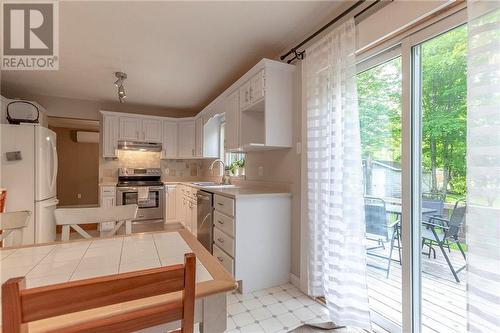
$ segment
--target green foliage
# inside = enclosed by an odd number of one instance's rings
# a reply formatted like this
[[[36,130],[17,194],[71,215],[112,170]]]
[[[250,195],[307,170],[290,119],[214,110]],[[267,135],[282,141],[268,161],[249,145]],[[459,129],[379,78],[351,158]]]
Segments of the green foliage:
[[[466,71],[467,67],[467,36],[466,25],[445,33],[423,43],[420,49],[421,57],[422,131],[422,150],[423,170],[432,174],[432,194],[446,198],[448,190],[458,195],[464,195],[466,191],[466,129],[467,101]],[[402,91],[401,58],[396,58],[385,63],[358,74],[358,97],[363,158],[379,160],[401,161],[401,97]],[[441,169],[445,175],[444,188],[438,190],[436,170]]]
[[[364,159],[385,160],[400,161],[401,155],[401,81],[401,58],[398,57],[382,65],[373,68],[358,74],[358,99],[360,119],[362,154]]]
[[[422,44],[421,50],[422,64],[422,103],[423,119],[422,123],[423,151],[423,170],[431,170],[439,167],[448,177],[450,189],[459,194],[465,194],[466,158],[465,160],[466,147],[467,87],[466,83],[467,59],[467,34],[466,27],[462,26],[432,39]],[[445,197],[449,188],[444,188],[440,190]],[[439,190],[435,186],[431,191],[435,192]],[[445,178],[445,187],[448,185]],[[434,151],[432,145],[436,145]]]

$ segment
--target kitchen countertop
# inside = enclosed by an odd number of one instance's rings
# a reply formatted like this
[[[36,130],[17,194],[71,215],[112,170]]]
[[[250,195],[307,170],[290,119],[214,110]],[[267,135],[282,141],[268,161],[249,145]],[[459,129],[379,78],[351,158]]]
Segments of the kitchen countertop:
[[[195,185],[191,182],[180,182],[171,181],[163,183],[166,185],[184,185],[189,186],[193,188],[202,190],[213,193],[233,198],[242,197],[259,197],[274,196],[272,197],[281,196],[291,196],[291,193],[288,191],[280,189],[268,187],[246,186],[241,186],[237,185],[233,187],[224,187],[202,186]],[[100,187],[105,186],[117,186],[117,181],[104,181],[98,184]]]
[[[99,185],[100,187],[105,186],[115,186],[117,185],[117,181],[111,182],[113,181],[103,181],[105,182],[100,182]]]
[[[238,186],[230,187],[224,187],[202,186],[195,185],[189,182],[164,182],[165,185],[179,185],[177,184],[185,185],[215,194],[217,194],[233,198],[246,197],[259,197],[274,196],[272,197],[281,196],[291,196],[291,193],[286,191],[275,189],[269,188],[247,187]]]
[[[2,283],[10,277],[26,276],[27,288],[43,286],[64,282],[120,273],[183,263],[184,253],[193,252],[197,256],[196,283],[196,298],[200,299],[212,295],[224,295],[237,287],[235,280],[226,272],[221,264],[203,247],[191,233],[186,230],[128,235],[102,239],[98,238],[59,242],[0,249],[0,258],[2,265]],[[103,318],[130,310],[146,306],[171,302],[180,300],[180,293],[171,293],[137,300],[69,314],[29,323],[29,332],[45,332],[70,324]]]

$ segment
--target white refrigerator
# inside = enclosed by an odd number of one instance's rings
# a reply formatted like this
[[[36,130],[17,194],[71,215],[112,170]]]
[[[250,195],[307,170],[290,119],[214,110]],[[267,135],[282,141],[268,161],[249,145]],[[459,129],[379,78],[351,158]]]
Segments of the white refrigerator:
[[[39,125],[27,124],[16,125],[0,124],[1,163],[0,176],[0,187],[7,190],[6,211],[30,210],[32,214],[28,226],[22,231],[12,236],[22,238],[22,244],[42,243],[54,241],[56,233],[55,222],[53,213],[58,203],[56,196],[56,186],[58,163],[56,141],[56,134],[47,128]],[[9,244],[8,240],[5,245]],[[15,239],[11,238],[11,242]]]

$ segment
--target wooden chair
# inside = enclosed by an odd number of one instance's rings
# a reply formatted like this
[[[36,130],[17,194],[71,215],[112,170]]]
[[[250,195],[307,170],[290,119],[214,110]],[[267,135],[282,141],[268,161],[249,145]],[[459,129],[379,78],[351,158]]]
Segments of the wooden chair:
[[[182,301],[164,303],[146,307],[82,323],[69,324],[51,332],[80,333],[94,333],[131,332],[181,319],[181,328],[175,333],[193,333],[194,322],[196,258],[193,253],[187,253],[185,257],[185,263],[171,266],[144,270],[34,288],[25,289],[25,277],[11,278],[2,285],[2,309],[3,333],[28,333],[28,323],[34,321],[96,308],[174,292],[182,291]]]
[[[138,208],[138,204],[132,204],[130,205],[116,206],[112,207],[80,208],[57,208],[54,212],[56,224],[62,226],[62,231],[61,240],[65,241],[69,240],[70,232],[70,228],[72,228],[84,238],[92,238],[86,231],[79,226],[80,224],[107,223],[111,221],[116,222],[115,227],[103,236],[113,236],[125,222],[125,234],[131,234],[131,225],[132,221],[136,216]]]
[[[21,230],[28,226],[28,222],[31,215],[31,211],[17,211],[15,212],[0,213],[0,229],[2,232],[0,235],[0,244],[3,244],[3,242],[10,234],[16,230]],[[22,238],[18,237],[19,243],[17,243],[15,238],[11,246],[17,246],[22,244]]]

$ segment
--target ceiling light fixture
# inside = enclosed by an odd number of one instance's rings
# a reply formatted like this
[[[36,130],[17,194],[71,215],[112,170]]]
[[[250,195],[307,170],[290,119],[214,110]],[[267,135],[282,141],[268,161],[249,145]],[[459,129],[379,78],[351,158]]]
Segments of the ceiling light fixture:
[[[125,90],[123,85],[125,80],[126,78],[127,80],[127,74],[123,72],[114,72],[115,76],[117,79],[114,83],[114,84],[118,89],[118,96],[120,103],[124,103],[124,98],[125,100],[126,96]]]

